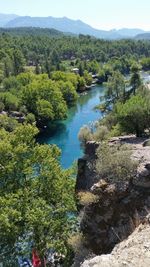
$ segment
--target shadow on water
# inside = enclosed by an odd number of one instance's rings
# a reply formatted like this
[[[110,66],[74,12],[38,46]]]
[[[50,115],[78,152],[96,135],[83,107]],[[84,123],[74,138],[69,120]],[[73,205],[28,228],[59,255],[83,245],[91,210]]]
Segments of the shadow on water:
[[[42,144],[45,143],[49,143],[49,141],[53,136],[58,137],[60,134],[61,132],[61,135],[65,135],[66,137],[67,132],[66,125],[61,121],[55,121],[57,122],[49,123],[47,127],[43,132],[38,135],[37,140],[38,142]]]

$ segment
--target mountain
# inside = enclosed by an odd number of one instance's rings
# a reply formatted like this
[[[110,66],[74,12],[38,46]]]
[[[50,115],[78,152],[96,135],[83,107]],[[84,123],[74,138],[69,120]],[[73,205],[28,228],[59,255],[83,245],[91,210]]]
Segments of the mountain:
[[[108,37],[112,34],[106,31],[100,30],[98,30],[93,28],[89,25],[85,23],[80,20],[73,20],[65,17],[61,18],[47,17],[32,17],[26,16],[24,17],[18,17],[13,20],[10,21],[4,26],[9,27],[32,27],[49,28],[53,28],[60,31],[65,32],[70,32],[74,34],[82,34],[94,36],[100,38],[110,38]],[[116,33],[111,36],[111,38],[119,38],[119,37],[117,33]]]
[[[0,12],[0,27],[5,27],[5,26],[9,21],[13,20],[18,17],[17,15],[13,14],[1,14]]]
[[[65,33],[79,34],[90,35],[98,38],[109,39],[113,39],[132,38],[136,36],[136,35],[145,33],[143,30],[139,29],[129,29],[125,28],[117,30],[116,29],[107,31],[105,30],[100,30],[96,29],[85,23],[80,20],[73,20],[66,17],[58,18],[50,17],[52,16],[46,17],[38,17],[22,16],[12,15],[11,14],[9,19],[8,17],[10,15],[3,15],[4,17],[6,16],[7,20],[5,24],[4,21],[2,26],[0,23],[0,27],[14,28],[19,27],[31,27],[48,28],[52,28]]]
[[[145,31],[141,29],[136,28],[134,29],[123,28],[118,30],[117,29],[117,33],[122,36],[125,37],[125,36],[128,37],[132,38],[139,34],[141,34],[145,33]]]
[[[150,32],[146,32],[148,33],[139,34],[135,36],[135,39],[140,40],[150,40]]]

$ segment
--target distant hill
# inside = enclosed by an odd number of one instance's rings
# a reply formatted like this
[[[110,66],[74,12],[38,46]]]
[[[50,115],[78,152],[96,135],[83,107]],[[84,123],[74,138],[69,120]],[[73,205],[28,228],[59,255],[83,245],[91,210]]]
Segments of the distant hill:
[[[26,16],[28,17],[18,17],[11,21],[6,24],[5,27],[32,27],[49,28],[53,28],[55,29],[67,33],[65,32],[70,32],[74,34],[82,34],[94,36],[100,38],[119,38],[118,34],[116,33],[112,35],[112,34],[106,31],[101,30],[97,30],[93,28],[89,25],[79,20],[73,20],[65,17],[61,18],[47,17],[32,17]]]
[[[117,29],[117,33],[121,35],[122,36],[130,37],[134,37],[139,34],[143,34],[145,31],[141,29],[136,28],[134,29],[123,28],[118,30]]]
[[[42,36],[46,36],[55,37],[63,36],[63,33],[54,29],[50,29],[44,28],[44,29],[32,27],[19,27],[17,28],[0,28],[0,34],[4,33],[8,33],[14,36],[23,35],[23,36],[30,35],[38,36],[38,35]]]
[[[5,24],[3,19],[3,23],[0,23],[0,27],[14,28],[19,27],[31,27],[48,28],[55,29],[62,32],[66,33],[79,34],[90,35],[98,38],[107,39],[117,39],[128,38],[132,38],[139,34],[145,33],[143,30],[139,29],[127,29],[127,28],[116,30],[108,30],[110,31],[96,29],[85,23],[80,20],[73,20],[66,17],[60,18],[55,18],[50,16],[48,17],[36,17],[24,16],[10,15],[10,18],[8,17],[9,15],[4,15],[4,17],[6,16],[7,20]]]
[[[136,35],[135,39],[140,40],[150,40],[150,32],[146,33]]]
[[[17,15],[13,14],[1,14],[0,12],[0,27],[5,27],[6,24],[12,20],[13,20],[18,17]]]

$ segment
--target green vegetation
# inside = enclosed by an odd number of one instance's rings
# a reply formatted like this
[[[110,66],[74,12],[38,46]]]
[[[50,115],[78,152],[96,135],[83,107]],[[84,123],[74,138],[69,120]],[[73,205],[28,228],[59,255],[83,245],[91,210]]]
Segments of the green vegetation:
[[[11,134],[2,128],[0,131],[0,176],[1,180],[0,193],[0,246],[1,256],[4,255],[6,265],[9,266],[9,262],[15,266],[15,262],[20,252],[17,249],[17,244],[22,239],[27,242],[32,244],[38,251],[43,260],[47,248],[55,248],[56,251],[66,255],[70,249],[67,243],[67,239],[71,233],[73,223],[73,219],[68,217],[68,212],[75,212],[74,193],[74,181],[70,170],[62,170],[58,160],[60,155],[60,151],[56,146],[40,145],[35,143],[34,136],[39,132],[34,126],[28,125],[20,125]],[[28,253],[32,253],[30,247]],[[26,251],[21,251],[22,255]]]
[[[107,87],[102,106],[104,116],[101,122],[81,128],[79,138],[83,144],[93,139],[102,143],[101,148],[97,151],[98,160],[96,164],[96,170],[101,177],[111,179],[130,179],[134,173],[135,165],[130,159],[130,149],[123,153],[122,148],[114,149],[108,146],[106,140],[111,136],[127,133],[134,133],[138,136],[148,133],[150,128],[150,93],[144,88],[140,77],[139,70],[149,70],[150,42],[129,40],[109,41],[101,40],[88,36],[81,35],[77,37],[65,36],[54,30],[25,29],[0,30],[0,180],[0,255],[5,261],[8,266],[15,266],[17,258],[20,253],[26,255],[26,250],[19,251],[17,246],[26,242],[29,246],[28,253],[32,252],[30,246],[36,248],[42,260],[48,249],[52,248],[65,256],[64,267],[71,266],[70,259],[71,249],[67,241],[74,229],[74,217],[69,215],[75,211],[74,190],[74,170],[63,170],[59,164],[60,152],[56,146],[40,145],[34,141],[39,130],[35,127],[41,128],[51,122],[66,118],[68,107],[78,98],[78,92],[82,92],[91,86],[93,82],[104,83]],[[80,202],[86,205],[97,202],[95,195],[82,193],[80,197]],[[129,82],[123,77],[128,74],[131,76]]]
[[[129,180],[133,178],[136,172],[137,164],[138,163],[132,160],[131,159],[131,154],[130,147],[126,146],[109,146],[108,144],[104,144],[98,147],[97,154],[98,159],[96,161],[96,170],[100,178],[111,182],[115,182],[120,181]]]
[[[118,122],[120,125],[123,131],[127,133],[131,133],[136,134],[137,137],[143,136],[142,135],[147,128],[147,131],[150,127],[150,101],[149,97],[147,100],[147,96],[144,97],[140,95],[135,95],[137,96],[133,96],[124,104],[118,103],[116,107],[116,113]]]
[[[129,40],[111,41],[100,40],[87,36],[81,35],[78,37],[65,36],[54,30],[45,30],[25,28],[23,29],[14,29],[0,30],[0,110],[8,111],[8,117],[14,111],[20,112],[20,116],[24,117],[24,120],[31,122],[26,117],[30,113],[34,115],[38,127],[42,127],[50,121],[65,118],[67,114],[67,107],[71,102],[76,100],[78,91],[82,92],[91,85],[93,80],[92,76],[96,75],[96,81],[100,83],[106,82],[107,90],[105,97],[106,102],[120,100],[124,101],[127,97],[125,93],[125,82],[122,75],[132,72],[131,86],[134,93],[136,87],[140,85],[140,80],[138,74],[138,70],[136,62],[138,62],[144,70],[149,68],[149,58],[150,45],[148,41],[133,41]],[[32,118],[32,122],[35,120]]]

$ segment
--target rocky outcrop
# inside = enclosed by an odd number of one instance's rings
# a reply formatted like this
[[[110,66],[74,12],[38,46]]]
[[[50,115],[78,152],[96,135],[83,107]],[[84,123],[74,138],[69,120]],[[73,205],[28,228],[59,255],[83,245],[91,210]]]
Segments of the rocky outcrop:
[[[117,245],[119,242],[123,249],[122,241],[127,239],[133,232],[138,233],[136,229],[141,223],[149,230],[148,218],[145,225],[145,220],[150,211],[150,147],[143,145],[145,143],[145,139],[132,136],[125,136],[111,139],[109,142],[110,145],[123,144],[127,144],[131,146],[131,158],[138,161],[138,166],[136,175],[132,180],[126,181],[119,181],[116,183],[111,183],[101,179],[96,175],[94,164],[96,157],[96,149],[101,144],[93,142],[89,142],[87,146],[84,158],[79,160],[78,165],[79,169],[78,174],[76,190],[79,191],[89,191],[98,196],[98,200],[96,202],[87,204],[82,211],[81,228],[85,241],[86,250],[95,255],[109,254],[113,250],[112,254],[97,257],[90,261],[83,264],[83,267],[96,267],[100,266],[105,267],[141,266],[143,265],[136,265],[136,259],[133,265],[127,265],[127,260],[131,260],[131,255],[128,259],[126,257],[127,250],[130,249],[130,244],[127,248],[123,255]],[[137,249],[141,250],[143,245],[143,253],[147,252],[142,241]],[[116,256],[119,250],[121,254],[124,260]],[[144,241],[144,242],[148,242],[146,235]],[[143,235],[145,231],[142,227],[137,229],[143,229]],[[124,261],[126,265],[122,265]],[[145,265],[145,267],[150,265],[149,261],[149,265]],[[113,263],[115,265],[108,265]],[[132,248],[131,250],[131,254],[132,256]],[[80,264],[74,266],[80,266]],[[147,260],[145,256],[145,261]],[[107,260],[105,264],[105,259]]]
[[[94,163],[96,158],[97,158],[96,153],[96,151],[100,144],[99,142],[89,141],[91,142],[87,142],[85,149],[85,153],[84,157],[79,159],[78,162],[78,171],[76,183],[76,191],[85,191],[90,190],[91,186],[97,181],[97,176],[93,166]]]
[[[139,163],[137,171],[137,175],[134,180],[133,182],[137,185],[145,187],[150,187],[150,146],[146,145],[148,141],[146,138],[138,138],[133,135],[129,136],[122,136],[113,138],[109,140],[109,142],[110,146],[115,145],[125,145],[123,144],[129,145],[132,152],[132,156],[130,157],[134,160],[137,160]],[[86,145],[84,157],[78,160],[78,172],[76,186],[76,191],[84,191],[91,190],[91,188],[99,179],[95,171],[94,164],[95,159],[97,158],[96,153],[96,151],[100,144],[99,142],[89,141]]]
[[[111,254],[103,255],[95,257],[91,260],[87,260],[80,266],[85,267],[142,267],[146,267],[150,266],[150,219],[148,216],[141,225],[130,235],[128,239],[125,240],[117,245],[116,245]]]
[[[99,200],[95,203],[88,205],[84,208],[84,214],[82,218],[81,225],[81,229],[84,236],[87,241],[87,245],[92,252],[97,255],[110,252],[116,244],[120,242],[129,236],[134,230],[144,219],[150,211],[150,189],[148,188],[146,189],[135,185],[129,182],[123,182],[119,184],[108,184],[102,180],[100,182],[92,187],[91,191],[95,194],[99,196]]]

